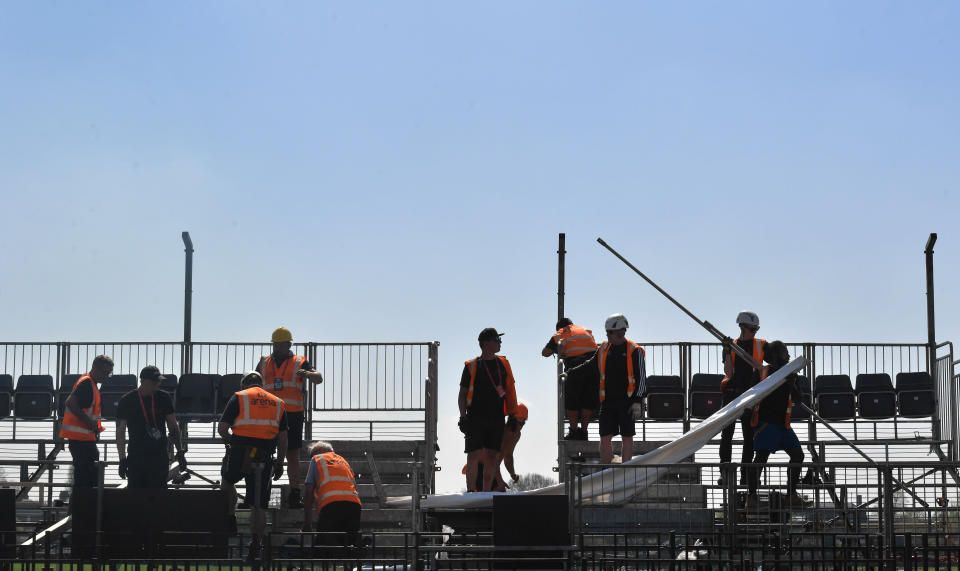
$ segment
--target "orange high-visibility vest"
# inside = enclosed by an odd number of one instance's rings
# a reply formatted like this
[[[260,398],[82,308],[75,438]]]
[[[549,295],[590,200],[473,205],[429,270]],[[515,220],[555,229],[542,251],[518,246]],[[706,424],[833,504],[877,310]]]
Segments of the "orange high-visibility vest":
[[[270,356],[264,356],[261,360],[260,372],[264,382],[264,386],[267,391],[283,399],[288,412],[299,412],[303,411],[304,386],[302,378],[295,374],[301,368],[307,358],[298,355],[294,355],[284,360],[281,366],[277,367],[276,360]]]
[[[785,414],[785,418],[784,427],[788,429],[790,428],[790,422],[792,410],[792,394],[788,394],[787,404]],[[759,410],[760,404],[754,406],[751,421],[751,426],[756,427],[759,423]],[[769,366],[764,366],[760,373],[761,381],[765,379],[769,376]]]
[[[79,385],[86,380],[90,380],[93,396],[91,404],[88,408],[82,409],[84,413],[92,415],[98,424],[96,433],[89,428],[86,422],[65,407],[59,438],[82,441],[96,441],[98,433],[104,430],[101,421],[101,395],[96,383],[92,380],[90,375],[86,374],[80,377],[73,386],[72,391],[76,391]]]
[[[626,340],[627,348],[627,375],[628,379],[627,394],[629,398],[634,392],[636,388],[635,374],[632,359],[632,354],[637,350],[641,351],[641,356],[645,358],[645,353],[644,349],[632,341],[628,339]],[[599,347],[597,355],[600,375],[600,384],[599,395],[601,403],[605,401],[605,383],[606,359],[610,346],[610,342],[603,342]]]
[[[561,359],[583,355],[594,351],[598,348],[591,331],[580,326],[572,324],[559,329],[553,337],[558,346],[557,353]]]
[[[317,467],[318,479],[314,488],[314,505],[318,514],[327,505],[332,502],[347,501],[361,504],[360,499],[354,483],[354,475],[349,464],[344,458],[333,452],[327,452],[313,456],[313,460]]]
[[[504,400],[504,415],[510,414],[517,409],[517,400],[515,386],[515,382],[511,367],[506,357],[497,355],[497,359],[502,363],[507,374],[505,385],[506,394]],[[465,362],[470,375],[466,401],[466,406],[469,408],[472,402],[480,357]]]
[[[280,421],[285,411],[284,401],[259,386],[255,386],[235,393],[240,409],[232,427],[234,435],[269,440],[274,439],[279,432]]]
[[[762,364],[764,355],[763,350],[763,346],[766,342],[764,339],[754,338],[753,353],[753,357],[756,362]],[[735,357],[736,359],[736,353],[732,349],[730,353],[731,363],[731,367],[734,367]],[[721,389],[725,389],[729,380],[728,378],[724,378],[721,383]]]

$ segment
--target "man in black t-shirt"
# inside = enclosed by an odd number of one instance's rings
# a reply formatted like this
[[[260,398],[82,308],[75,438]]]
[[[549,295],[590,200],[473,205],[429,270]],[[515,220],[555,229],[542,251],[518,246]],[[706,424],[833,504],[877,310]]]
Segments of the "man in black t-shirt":
[[[802,403],[802,397],[796,385],[798,376],[794,372],[776,389],[765,397],[754,409],[752,422],[754,439],[753,446],[755,453],[753,469],[749,471],[746,507],[751,508],[758,506],[757,488],[763,468],[772,453],[782,449],[788,454],[790,464],[787,481],[787,503],[792,507],[805,507],[813,502],[797,494],[796,485],[800,477],[801,465],[805,457],[798,437],[789,424],[793,402]],[[764,344],[763,351],[768,365],[764,377],[769,376],[787,364],[790,358],[787,348],[780,340]]]
[[[177,451],[176,456],[180,463],[180,470],[186,470],[186,463],[172,398],[166,391],[159,390],[159,385],[164,379],[157,367],[150,365],[140,370],[140,388],[129,392],[120,399],[117,407],[116,444],[120,461],[119,474],[121,478],[129,478],[129,488],[166,488],[169,470],[168,440],[167,431]],[[128,451],[126,442],[127,432],[130,438]]]
[[[494,328],[484,328],[477,338],[482,352],[480,356],[465,363],[461,379],[458,400],[460,415],[458,425],[465,438],[465,451],[467,455],[466,481],[470,483],[476,482],[478,470],[483,467],[482,492],[491,489],[498,466],[497,454],[500,450],[504,431],[504,417],[515,412],[517,408],[516,390],[512,370],[506,358],[495,354],[500,351],[502,334]]]

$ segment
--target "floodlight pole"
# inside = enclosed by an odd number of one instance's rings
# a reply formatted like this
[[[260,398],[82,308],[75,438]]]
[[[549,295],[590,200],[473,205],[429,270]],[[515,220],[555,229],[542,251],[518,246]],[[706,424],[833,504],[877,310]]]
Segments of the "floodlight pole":
[[[192,263],[194,248],[188,231],[182,233],[182,238],[185,248],[185,290],[184,313],[184,343],[191,343],[192,309]]]

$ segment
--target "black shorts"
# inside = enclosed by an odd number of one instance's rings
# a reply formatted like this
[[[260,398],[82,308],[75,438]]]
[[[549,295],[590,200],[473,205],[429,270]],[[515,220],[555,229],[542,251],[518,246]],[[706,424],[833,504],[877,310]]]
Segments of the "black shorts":
[[[255,493],[259,493],[259,506],[264,509],[268,508],[272,481],[272,455],[263,449],[253,452],[254,446],[233,445],[224,457],[221,468],[221,475],[225,481],[235,484],[242,479],[245,481],[246,489],[245,495],[248,503],[253,504]],[[260,483],[260,489],[256,490],[255,468],[257,464],[262,464]]]
[[[484,418],[475,418],[468,416],[466,420],[467,426],[467,430],[465,434],[465,454],[481,449],[486,449],[499,451],[501,447],[505,425],[502,417]]]
[[[630,408],[632,403],[628,400],[607,400],[602,403],[599,418],[599,432],[600,436],[608,436],[620,434],[621,436],[631,437],[635,435],[636,431],[634,419],[630,413]]]
[[[304,422],[305,414],[303,410],[299,412],[287,412],[286,415],[288,426],[287,434],[288,436],[288,450],[301,450],[303,442]]]
[[[600,407],[599,394],[599,373],[594,366],[587,368],[567,377],[564,383],[564,402],[565,410],[573,411],[580,410],[596,410]],[[573,367],[584,359],[580,357],[569,358],[570,365],[564,367],[568,369]],[[592,354],[586,354],[587,359]]]

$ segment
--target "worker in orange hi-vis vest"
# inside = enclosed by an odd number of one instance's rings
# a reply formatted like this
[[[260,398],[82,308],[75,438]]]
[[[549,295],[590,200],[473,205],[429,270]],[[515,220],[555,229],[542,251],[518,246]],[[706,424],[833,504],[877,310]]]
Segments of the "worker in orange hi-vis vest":
[[[722,399],[723,405],[730,403],[759,381],[759,372],[743,359],[737,358],[735,353],[725,347],[723,353],[724,370],[725,378],[722,384]],[[751,311],[740,311],[736,321],[741,332],[735,343],[752,356],[757,363],[762,363],[764,359],[763,346],[765,340],[754,337],[760,326],[757,314]],[[748,411],[741,416],[739,423],[743,437],[740,484],[747,485],[747,472],[746,465],[753,460],[753,436],[751,424],[752,412]],[[719,458],[723,465],[732,461],[732,442],[737,423],[733,422],[722,430],[719,448]],[[727,486],[722,474],[717,485]]]
[[[322,376],[305,357],[294,354],[292,350],[292,333],[285,327],[278,327],[271,336],[272,348],[271,355],[261,357],[256,369],[264,379],[264,389],[284,400],[288,421],[288,443],[287,460],[290,491],[288,507],[298,509],[302,507],[301,490],[300,453],[303,441],[305,409],[309,404],[305,402],[306,389],[304,379],[316,384],[324,381]]]
[[[248,553],[248,561],[260,560],[266,520],[265,511],[269,504],[271,479],[278,480],[282,476],[287,444],[287,416],[283,400],[264,390],[261,374],[251,370],[241,378],[242,390],[235,393],[227,403],[218,424],[217,429],[226,447],[226,451],[221,468],[222,481],[221,487],[225,492],[229,515],[234,516],[237,494],[235,485],[241,478],[245,480],[247,497],[252,508],[250,520],[251,532],[251,542]],[[234,517],[230,519],[235,532],[236,521]]]
[[[502,333],[493,328],[484,328],[477,338],[481,349],[481,355],[465,362],[460,384],[458,403],[460,415],[458,426],[464,435],[467,458],[467,482],[476,482],[479,466],[483,464],[483,478],[481,491],[490,491],[497,469],[497,454],[500,450],[503,440],[505,416],[514,413],[517,407],[515,381],[509,361],[505,357],[497,355],[500,350]]]
[[[646,393],[645,350],[625,336],[629,323],[623,314],[617,313],[608,317],[605,322],[607,339],[592,357],[567,372],[568,378],[594,371],[599,372],[599,398],[601,405],[599,420],[600,445],[599,450],[602,464],[612,463],[614,457],[612,442],[613,437],[620,434],[622,443],[621,456],[624,463],[632,458],[633,448],[633,437],[636,432],[635,423],[640,411],[640,403]]]
[[[790,423],[793,402],[802,402],[800,393],[796,385],[798,377],[794,372],[775,390],[764,398],[752,411],[753,443],[755,457],[748,473],[748,494],[745,507],[754,508],[759,504],[757,493],[760,475],[771,454],[781,449],[788,454],[790,463],[787,480],[787,504],[792,507],[806,507],[814,502],[801,496],[796,491],[804,455],[800,442]],[[791,358],[786,347],[780,340],[764,344],[763,352],[768,365],[761,373],[761,377],[765,378],[788,363]]]
[[[359,538],[359,528],[361,516],[361,502],[355,484],[355,476],[347,460],[336,453],[329,442],[319,441],[312,444],[309,451],[311,457],[305,482],[303,531],[332,532],[338,532],[338,536],[327,535],[319,538],[317,543],[328,545],[356,545]]]
[[[595,374],[568,376],[563,381],[564,404],[569,426],[569,431],[564,440],[588,440],[588,426],[594,411],[599,409],[598,390],[599,377]],[[591,357],[596,351],[598,346],[591,331],[575,324],[568,317],[563,317],[556,324],[556,332],[541,351],[542,356],[547,357],[556,354],[563,362],[565,371],[577,366]]]
[[[108,355],[99,355],[94,358],[89,373],[82,376],[75,383],[70,394],[65,403],[64,415],[60,425],[59,437],[69,441],[68,446],[73,460],[74,476],[74,487],[96,487],[98,483],[97,465],[100,456],[97,444],[100,432],[104,430],[101,421],[101,396],[97,385],[102,383],[111,376],[114,366],[113,360]]]

